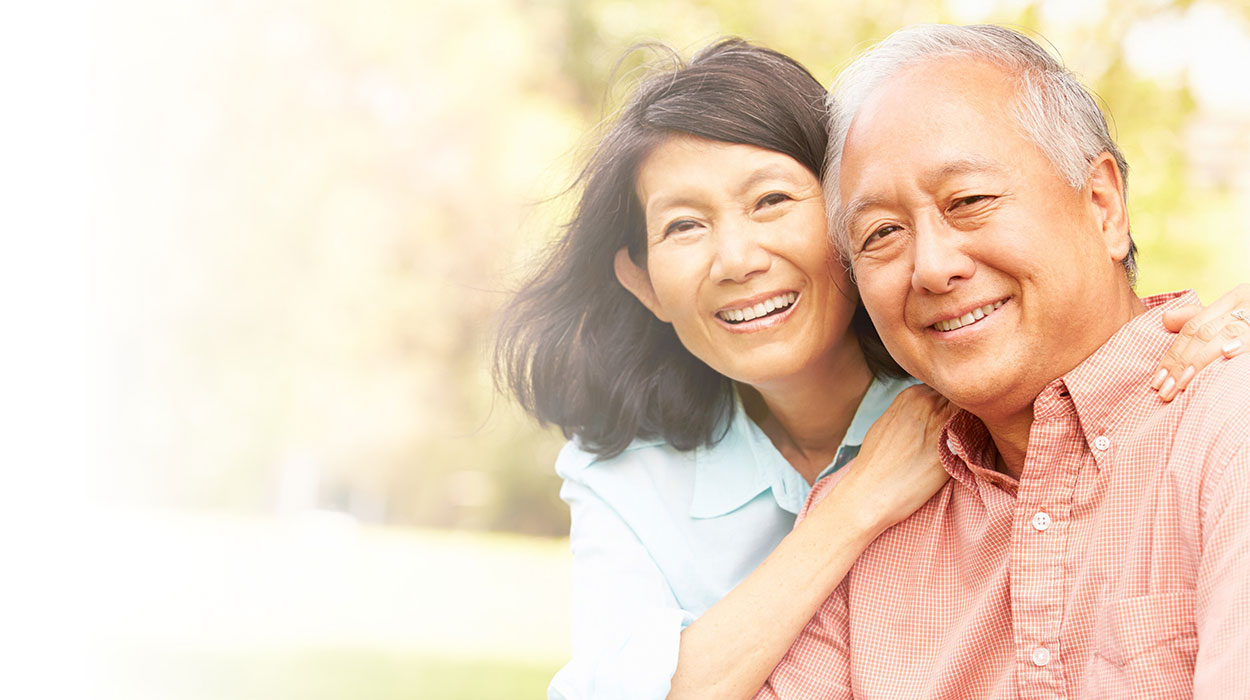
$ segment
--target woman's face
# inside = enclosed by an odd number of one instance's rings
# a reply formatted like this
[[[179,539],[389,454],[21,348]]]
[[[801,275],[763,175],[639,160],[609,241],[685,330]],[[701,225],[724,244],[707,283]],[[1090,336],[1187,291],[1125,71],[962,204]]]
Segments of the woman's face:
[[[622,251],[617,257],[617,277],[661,320],[672,324],[683,345],[720,374],[757,387],[801,376],[805,372],[858,349],[848,328],[855,306],[854,292],[841,265],[833,263],[828,242],[822,189],[816,176],[791,157],[755,146],[725,143],[691,136],[674,136],[655,148],[640,166],[635,187],[646,217],[647,270],[639,270]]]

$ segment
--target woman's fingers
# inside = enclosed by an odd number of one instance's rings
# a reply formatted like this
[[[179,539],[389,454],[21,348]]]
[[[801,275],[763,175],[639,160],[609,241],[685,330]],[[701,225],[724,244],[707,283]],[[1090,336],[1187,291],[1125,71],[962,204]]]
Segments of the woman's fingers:
[[[1205,308],[1187,307],[1165,313],[1164,325],[1175,331],[1175,324],[1180,323],[1178,336],[1160,362],[1158,370],[1152,380],[1151,387],[1159,391],[1161,400],[1170,401],[1188,386],[1193,377],[1206,366],[1222,358],[1230,358],[1245,353],[1250,342],[1250,284],[1242,283]]]
[[[1170,331],[1174,333],[1178,333],[1188,321],[1203,310],[1203,307],[1199,305],[1193,305],[1169,310],[1164,313],[1163,318],[1164,326]]]

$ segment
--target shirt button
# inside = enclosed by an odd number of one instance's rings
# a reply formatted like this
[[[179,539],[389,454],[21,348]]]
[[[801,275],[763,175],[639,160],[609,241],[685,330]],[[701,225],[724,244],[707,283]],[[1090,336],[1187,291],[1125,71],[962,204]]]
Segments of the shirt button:
[[[1036,666],[1041,667],[1047,666],[1051,659],[1051,654],[1047,648],[1040,646],[1033,650],[1031,657],[1032,661]]]
[[[1045,531],[1050,527],[1052,520],[1048,513],[1039,510],[1032,518],[1032,524],[1035,529],[1039,531]]]
[[[1093,443],[1095,450],[1104,451],[1110,447],[1111,443],[1110,439],[1104,435],[1100,435],[1095,438]]]
[[[946,447],[947,445],[949,452],[950,450],[953,454],[956,450],[956,446],[955,442],[952,438],[948,437],[946,443]]]

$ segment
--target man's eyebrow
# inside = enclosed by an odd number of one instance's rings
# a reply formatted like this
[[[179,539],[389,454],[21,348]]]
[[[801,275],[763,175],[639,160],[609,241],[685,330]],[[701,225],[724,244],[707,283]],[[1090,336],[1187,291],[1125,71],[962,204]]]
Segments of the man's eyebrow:
[[[986,173],[1002,174],[1007,172],[1006,168],[994,161],[975,157],[969,157],[949,161],[929,173],[924,179],[930,182],[939,182],[948,178],[973,173]],[[886,204],[885,198],[873,195],[853,199],[844,209],[838,220],[843,230],[849,232],[851,224],[865,211]]]
[[[853,199],[844,209],[838,220],[841,228],[845,231],[850,232],[850,227],[854,220],[866,210],[883,205],[885,201],[883,197],[873,195]]]
[[[954,176],[972,173],[987,172],[1001,174],[1006,172],[1006,168],[994,161],[975,157],[970,157],[953,160],[946,163],[932,172],[927,179],[940,180]]]

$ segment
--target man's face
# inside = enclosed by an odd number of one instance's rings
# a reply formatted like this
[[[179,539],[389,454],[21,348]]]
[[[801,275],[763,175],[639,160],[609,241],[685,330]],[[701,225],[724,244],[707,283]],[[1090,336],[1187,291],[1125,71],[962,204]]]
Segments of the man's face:
[[[1091,162],[1091,179],[1078,191],[1061,178],[1044,154],[1020,131],[1013,112],[1015,79],[1000,68],[978,59],[947,56],[904,69],[877,88],[855,116],[846,140],[840,174],[840,194],[849,229],[850,253],[863,301],[890,352],[906,370],[980,417],[1009,416],[1026,408],[1047,383],[1073,368],[1127,321],[1135,298],[1118,262],[1128,251],[1128,223],[1122,200],[1122,185],[1109,155]]]

